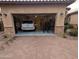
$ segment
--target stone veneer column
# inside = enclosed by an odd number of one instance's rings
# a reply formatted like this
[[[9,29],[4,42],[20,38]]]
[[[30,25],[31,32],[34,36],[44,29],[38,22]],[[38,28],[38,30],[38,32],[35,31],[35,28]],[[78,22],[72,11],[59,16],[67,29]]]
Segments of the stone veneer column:
[[[14,27],[13,26],[13,22],[12,15],[8,13],[3,13],[2,18],[4,26],[4,33],[7,34],[8,34],[13,37],[15,34]]]
[[[61,16],[61,13],[58,13],[56,17],[56,19],[55,23],[56,21],[55,26],[55,33],[61,36],[62,35],[64,34],[64,22],[65,16],[64,12]]]

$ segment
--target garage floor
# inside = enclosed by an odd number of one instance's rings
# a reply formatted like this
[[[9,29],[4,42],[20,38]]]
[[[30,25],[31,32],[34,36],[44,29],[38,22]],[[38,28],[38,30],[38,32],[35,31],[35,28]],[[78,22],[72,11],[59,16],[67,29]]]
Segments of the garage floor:
[[[55,33],[49,32],[50,33],[46,32],[19,32],[15,35],[18,36],[53,36],[54,34]]]
[[[42,36],[32,36],[28,37],[17,37],[16,40],[15,39],[13,43],[10,43],[10,46],[4,46],[6,47],[5,50],[1,50],[0,53],[0,59],[77,59],[77,37],[76,39],[72,38],[63,38],[56,36],[46,36],[48,37],[44,36],[40,37]]]

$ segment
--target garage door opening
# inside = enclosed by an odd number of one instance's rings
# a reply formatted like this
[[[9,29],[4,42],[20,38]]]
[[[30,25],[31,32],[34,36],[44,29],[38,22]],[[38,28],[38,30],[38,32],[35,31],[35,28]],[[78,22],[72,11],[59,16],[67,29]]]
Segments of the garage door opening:
[[[55,27],[54,29],[55,25],[55,18],[56,14],[13,14],[14,24],[15,29],[15,33],[18,34],[25,33],[26,34],[31,33],[29,34],[34,33],[35,34],[36,33],[40,33],[38,34],[43,33],[54,33]]]

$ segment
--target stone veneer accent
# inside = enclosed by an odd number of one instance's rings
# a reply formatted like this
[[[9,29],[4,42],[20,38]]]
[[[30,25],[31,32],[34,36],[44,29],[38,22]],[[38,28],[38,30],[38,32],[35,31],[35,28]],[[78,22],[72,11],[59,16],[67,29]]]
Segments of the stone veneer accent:
[[[64,26],[56,26],[55,29],[55,34],[60,35],[58,36],[62,36],[64,33]]]
[[[4,31],[5,35],[10,35],[8,36],[14,37],[15,35],[15,34],[12,27],[5,27]]]

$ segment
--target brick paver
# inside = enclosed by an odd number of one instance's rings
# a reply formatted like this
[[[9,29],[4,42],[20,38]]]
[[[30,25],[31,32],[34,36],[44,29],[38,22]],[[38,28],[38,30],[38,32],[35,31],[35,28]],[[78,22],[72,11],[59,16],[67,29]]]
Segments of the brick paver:
[[[0,59],[77,59],[77,39],[66,39],[55,36],[51,36],[45,37],[46,36],[42,37],[36,36],[37,37],[33,36],[34,37],[30,36],[32,37],[17,37],[16,40],[15,39],[13,43],[10,43],[10,46],[4,46],[6,47],[5,50],[0,51]]]

